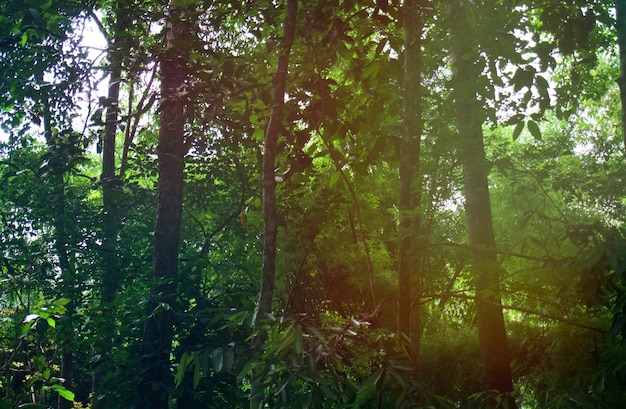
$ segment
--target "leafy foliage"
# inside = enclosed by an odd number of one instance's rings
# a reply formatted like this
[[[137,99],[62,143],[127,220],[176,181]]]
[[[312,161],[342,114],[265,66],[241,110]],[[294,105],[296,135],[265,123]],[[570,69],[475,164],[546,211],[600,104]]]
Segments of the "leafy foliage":
[[[174,334],[170,384],[164,385],[171,407],[249,407],[251,374],[262,380],[261,399],[267,407],[482,407],[487,394],[482,390],[474,288],[465,223],[463,180],[458,154],[461,147],[452,106],[450,44],[445,2],[422,2],[421,84],[423,129],[420,164],[421,224],[420,300],[422,336],[418,366],[409,368],[408,340],[395,335],[396,315],[399,165],[396,154],[401,131],[404,43],[401,1],[300,1],[276,161],[278,241],[274,311],[261,328],[252,328],[261,270],[262,232],[261,178],[262,136],[272,107],[271,96],[284,2],[185,1],[196,30],[181,46],[189,47],[188,80],[178,96],[185,114],[185,163],[183,217],[174,302],[159,307],[172,312]],[[60,2],[53,0],[6,1],[0,6],[0,383],[4,392],[0,407],[50,407],[56,404],[128,408],[136,399],[150,288],[157,177],[157,145],[159,105],[157,63],[162,56],[164,3],[149,1]],[[615,79],[619,77],[612,2],[599,1],[487,1],[467,3],[477,42],[472,62],[476,81],[472,90],[485,108],[477,114],[483,126],[497,255],[518,406],[522,408],[614,408],[624,402],[626,314],[623,139],[619,130],[620,101]],[[117,43],[121,57],[121,90],[116,128],[115,210],[119,225],[113,250],[102,242],[106,220],[98,143],[104,131],[108,64],[92,51],[81,30],[90,21],[100,24],[110,49],[97,51],[110,56]],[[110,303],[102,299],[104,259],[112,255],[116,263],[117,295]],[[117,7],[124,8],[129,23],[120,43],[114,42]],[[73,356],[73,376],[63,381],[63,356]],[[91,374],[105,374],[99,390],[91,391]],[[249,340],[263,330],[268,336],[254,349]],[[372,288],[381,308],[371,304]]]

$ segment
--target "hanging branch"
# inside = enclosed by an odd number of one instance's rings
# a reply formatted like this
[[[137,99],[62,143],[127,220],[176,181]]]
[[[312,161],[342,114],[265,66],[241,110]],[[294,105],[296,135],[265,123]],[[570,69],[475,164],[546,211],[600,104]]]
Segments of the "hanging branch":
[[[126,130],[120,166],[120,179],[123,179],[128,166],[128,153],[131,145],[138,131],[141,116],[149,110],[155,103],[157,96],[156,92],[150,91],[157,75],[158,64],[155,64],[152,70],[150,78],[146,86],[146,89],[137,105],[136,110],[132,114],[132,121],[131,118],[131,112],[132,101],[129,101],[129,118],[127,118],[128,123],[132,122],[132,127],[127,125]]]

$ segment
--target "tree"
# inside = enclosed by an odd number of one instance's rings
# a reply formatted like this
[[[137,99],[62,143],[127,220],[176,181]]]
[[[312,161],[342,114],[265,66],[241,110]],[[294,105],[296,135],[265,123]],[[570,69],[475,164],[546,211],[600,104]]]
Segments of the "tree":
[[[619,123],[618,64],[612,0],[453,2],[446,19],[445,2],[408,1],[208,2],[173,0],[166,14],[163,1],[99,0],[88,4],[50,0],[6,0],[0,6],[0,120],[0,226],[0,382],[4,387],[0,408],[25,405],[52,406],[66,398],[102,407],[245,407],[478,407],[516,404],[522,407],[618,406],[623,401],[626,321],[622,179],[626,178],[612,125]],[[75,30],[87,15],[109,35],[110,46],[88,67]],[[160,108],[149,109],[157,94],[152,85],[161,82]],[[103,161],[92,141],[102,137]],[[520,395],[511,399],[512,379]]]
[[[421,103],[421,78],[422,28],[424,24],[425,15],[421,1],[405,1],[403,5],[404,29],[404,79],[403,102],[403,131],[397,150],[400,180],[399,203],[398,276],[398,333],[409,337],[412,362],[416,373],[419,350],[421,293],[420,278],[421,244],[421,186],[422,180],[420,172],[421,139],[423,125]],[[413,292],[414,287],[417,291]]]
[[[626,150],[626,25],[626,2],[622,0],[615,0],[617,35],[619,50],[620,72],[620,76],[618,80],[618,84],[620,89],[621,109],[622,134],[624,139],[624,146]]]
[[[283,35],[280,42],[277,66],[272,82],[273,88],[271,111],[265,132],[262,172],[263,218],[264,224],[262,273],[260,293],[254,319],[255,325],[261,324],[271,312],[275,281],[277,221],[276,222],[275,165],[275,160],[277,153],[277,141],[283,127],[284,100],[288,74],[289,58],[295,34],[298,0],[288,0],[286,6]],[[261,392],[258,388],[257,380],[253,378],[251,392],[250,405],[251,409],[257,409],[262,401]],[[265,335],[260,335],[254,341],[253,347],[258,347],[264,341]]]
[[[85,84],[76,80],[86,74],[85,55],[79,48],[71,26],[71,19],[75,19],[80,12],[80,8],[72,6],[57,8],[48,3],[25,4],[21,2],[8,2],[0,6],[3,15],[0,26],[0,52],[4,74],[0,87],[2,117],[9,115],[12,126],[9,130],[12,138],[28,135],[33,124],[42,126],[47,150],[42,156],[39,170],[41,180],[51,200],[49,217],[59,278],[58,293],[69,300],[63,319],[59,321],[58,341],[60,345],[60,378],[65,380],[63,389],[74,389],[74,356],[77,346],[73,343],[76,321],[75,312],[81,301],[77,286],[79,282],[73,250],[77,236],[75,228],[70,221],[74,218],[71,194],[72,189],[68,187],[68,181],[72,174],[84,160],[82,142],[82,135],[72,130],[71,122],[76,94],[82,91]],[[59,394],[57,404],[60,409],[72,407],[69,395]],[[31,64],[35,57],[39,58],[38,64]]]
[[[484,114],[482,106],[477,97],[477,87],[476,80],[481,73],[475,50],[475,29],[470,20],[473,5],[464,1],[459,1],[449,6],[448,14],[451,26],[452,46],[452,75],[454,100],[457,126],[460,137],[459,146],[462,163],[465,198],[465,210],[469,243],[472,248],[472,269],[476,292],[476,302],[481,358],[483,366],[483,380],[489,407],[496,407],[500,397],[491,395],[495,390],[495,394],[502,394],[508,408],[515,408],[510,361],[500,295],[499,268],[497,264],[496,244],[493,229],[487,174],[489,169],[485,156],[482,126]]]
[[[192,30],[193,10],[182,7],[174,0],[169,6],[167,22],[166,47],[160,59],[161,85],[161,101],[159,123],[158,159],[158,178],[154,239],[152,277],[148,315],[143,342],[140,380],[138,387],[138,403],[140,408],[163,409],[168,408],[169,388],[172,383],[170,372],[170,356],[174,331],[174,310],[176,306],[180,233],[182,215],[183,177],[185,146],[185,120],[187,67],[190,51],[189,46]]]
[[[120,91],[122,79],[123,62],[127,49],[126,32],[130,19],[130,9],[124,0],[113,3],[113,15],[114,25],[112,36],[107,39],[109,51],[109,86],[105,104],[106,112],[102,140],[102,168],[100,176],[103,203],[102,214],[102,270],[100,282],[100,294],[102,306],[102,322],[107,323],[114,322],[113,302],[118,292],[121,283],[120,268],[117,257],[118,251],[118,237],[120,226],[118,210],[121,181],[116,174],[116,136],[119,124],[120,104]],[[107,365],[109,361],[109,354],[115,337],[116,329],[115,325],[104,325],[98,352],[100,365]],[[106,408],[106,402],[98,391],[102,385],[105,374],[101,369],[96,369],[93,375],[93,397],[92,406],[98,408]]]

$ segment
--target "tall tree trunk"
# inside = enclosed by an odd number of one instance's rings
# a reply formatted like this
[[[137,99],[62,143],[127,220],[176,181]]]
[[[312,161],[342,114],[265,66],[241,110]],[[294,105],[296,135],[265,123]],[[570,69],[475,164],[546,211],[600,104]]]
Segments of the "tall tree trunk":
[[[618,80],[618,84],[620,89],[621,107],[622,136],[624,140],[624,148],[626,153],[626,0],[615,0],[616,16],[616,24],[619,50],[620,60],[620,76]]]
[[[456,113],[458,130],[461,138],[459,144],[464,176],[465,207],[469,244],[473,249],[472,260],[472,272],[475,283],[477,316],[484,388],[487,393],[486,401],[487,407],[503,407],[496,398],[496,394],[500,394],[509,409],[516,407],[512,394],[513,389],[507,340],[500,296],[499,275],[487,177],[489,168],[485,155],[482,128],[484,110],[477,96],[477,80],[481,74],[475,47],[474,28],[468,17],[468,8],[472,7],[467,0],[458,0],[449,5],[449,13],[452,38],[452,73],[454,104]]]
[[[117,258],[119,222],[117,205],[121,182],[115,175],[116,167],[115,154],[118,119],[120,110],[119,105],[120,86],[122,73],[122,61],[124,53],[124,45],[128,20],[128,11],[121,0],[115,4],[115,17],[116,21],[112,39],[109,43],[109,66],[110,74],[103,142],[103,161],[100,179],[102,184],[103,205],[102,228],[102,266],[100,292],[102,310],[101,318],[103,323],[97,350],[104,365],[108,365],[108,355],[111,349],[116,330],[113,324],[114,320],[113,302],[119,290],[120,280],[119,267]],[[106,407],[106,401],[98,391],[102,385],[104,373],[101,369],[96,369],[93,374],[92,387],[92,408],[97,409],[102,409]]]
[[[63,161],[63,155],[57,152],[63,148],[54,133],[52,127],[52,116],[48,100],[46,98],[43,102],[44,108],[44,133],[47,145],[50,151],[55,154],[55,159],[51,159],[48,164],[53,196],[53,218],[55,250],[58,258],[61,275],[61,296],[70,300],[66,306],[66,313],[64,319],[60,321],[59,332],[61,339],[61,372],[60,377],[63,381],[63,387],[72,390],[74,364],[72,346],[74,338],[73,323],[73,318],[77,296],[75,288],[76,280],[75,273],[68,250],[68,236],[65,185],[66,165]],[[72,402],[65,399],[59,395],[57,405],[59,409],[72,409]]]
[[[420,338],[420,315],[421,305],[419,301],[421,296],[420,279],[415,275],[419,273],[420,248],[418,244],[421,231],[420,203],[421,199],[421,178],[420,173],[421,137],[423,126],[421,100],[421,39],[423,22],[420,0],[405,0],[403,5],[404,23],[404,60],[403,133],[397,151],[400,181],[399,202],[398,278],[398,310],[397,327],[398,333],[409,337],[411,358],[414,371],[417,375]]]
[[[65,193],[64,175],[61,174],[54,177],[54,193],[55,213],[54,217],[55,233],[55,246],[61,271],[62,285],[62,296],[70,300],[66,306],[66,316],[60,329],[60,333],[62,338],[61,347],[61,374],[60,378],[64,380],[63,386],[68,389],[72,389],[73,382],[74,360],[72,346],[74,344],[73,317],[75,310],[75,303],[77,295],[75,289],[75,273],[68,254],[67,229],[67,221]],[[72,402],[67,400],[59,395],[58,400],[58,409],[68,409],[72,408]]]
[[[255,325],[264,319],[265,315],[271,312],[275,280],[276,242],[277,237],[275,179],[275,160],[277,153],[277,142],[282,126],[282,121],[284,113],[284,101],[288,72],[289,58],[295,34],[298,0],[287,0],[283,32],[277,62],[277,68],[272,80],[273,90],[272,107],[265,134],[262,167],[262,184],[264,228],[261,287],[255,315]],[[250,408],[258,409],[262,402],[262,391],[258,380],[253,376],[250,395]],[[253,347],[258,347],[264,340],[265,334],[259,334],[253,341]]]
[[[171,6],[167,24],[166,47],[160,61],[161,87],[160,124],[158,146],[158,178],[153,256],[152,279],[148,309],[148,318],[144,334],[139,387],[139,407],[147,409],[168,409],[169,392],[172,382],[170,374],[170,355],[172,347],[177,274],[182,210],[184,155],[184,115],[185,97],[183,93],[187,78],[187,63],[190,51],[182,45],[192,36],[185,10]]]

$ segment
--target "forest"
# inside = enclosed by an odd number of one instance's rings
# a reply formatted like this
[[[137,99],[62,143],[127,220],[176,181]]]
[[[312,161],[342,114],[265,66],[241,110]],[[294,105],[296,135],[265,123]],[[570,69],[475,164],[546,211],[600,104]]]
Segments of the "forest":
[[[0,0],[0,409],[385,408],[618,409],[626,400],[626,0]]]

